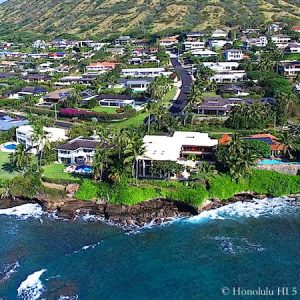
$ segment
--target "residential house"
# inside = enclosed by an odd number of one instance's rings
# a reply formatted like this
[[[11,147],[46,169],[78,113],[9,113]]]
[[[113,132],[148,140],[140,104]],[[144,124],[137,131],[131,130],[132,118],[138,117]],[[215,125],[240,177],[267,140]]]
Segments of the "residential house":
[[[284,35],[280,34],[281,35],[275,35],[271,36],[271,41],[279,48],[284,48],[288,46],[288,44],[291,40],[291,39],[288,35]]]
[[[279,23],[273,23],[269,25],[268,30],[269,32],[276,33],[280,32],[282,29],[282,25]]]
[[[23,125],[25,126],[21,126],[16,129],[16,142],[20,144],[24,145],[25,149],[31,149],[33,153],[36,152],[34,153],[41,151],[45,145],[46,141],[45,139],[41,140],[34,140],[34,131],[31,125]],[[62,141],[67,139],[66,132],[64,129],[60,128],[48,127],[44,127],[44,133],[47,138],[48,142],[55,142]]]
[[[256,38],[248,38],[244,41],[244,45],[246,48],[253,47],[257,47],[261,48],[262,47],[266,47],[268,43],[268,40],[266,36],[260,36]]]
[[[205,35],[205,33],[203,32],[190,32],[186,34],[186,39],[189,41],[197,41],[204,37]]]
[[[233,42],[228,39],[209,39],[208,42],[209,47],[212,48],[222,48],[226,45],[229,44],[230,46]]]
[[[133,108],[135,107],[136,103],[135,104],[135,100],[132,96],[122,95],[115,95],[103,94],[99,94],[101,95],[97,95],[96,98],[98,101],[100,106],[106,107],[110,107],[123,108],[126,106],[130,106]]]
[[[29,53],[27,54],[28,58],[37,59],[47,59],[48,57],[48,53]]]
[[[92,63],[86,67],[86,70],[89,72],[103,72],[115,69],[115,68],[117,65],[117,63],[113,62],[95,62],[97,63]]]
[[[112,48],[108,47],[110,48],[106,48],[106,52],[111,53],[113,55],[123,56],[125,52],[125,49],[122,47],[116,47]]]
[[[38,49],[45,49],[47,47],[47,43],[43,40],[36,40],[32,45],[33,48]]]
[[[67,54],[64,52],[56,52],[52,53],[49,53],[48,56],[49,59],[57,60],[59,59],[63,59],[65,58]]]
[[[79,137],[57,147],[58,162],[69,165],[75,164],[80,165],[86,164],[90,164],[93,162],[93,158],[96,152],[96,150],[100,144],[100,140],[92,137],[88,138]]]
[[[196,49],[198,50],[193,50],[192,53],[193,55],[201,57],[211,57],[219,55],[215,52],[207,49],[202,49],[204,50]]]
[[[207,67],[211,69],[216,72],[230,71],[237,70],[239,66],[239,63],[237,62],[203,62],[202,64],[206,67]]]
[[[284,61],[280,63],[279,68],[279,73],[287,77],[296,77],[299,73],[300,75],[300,61],[290,61],[284,62]]]
[[[46,82],[51,81],[51,77],[49,75],[45,74],[29,74],[29,76],[28,74],[26,78],[25,76],[25,81],[35,83],[42,83]]]
[[[122,69],[121,72],[121,76],[126,77],[154,77],[164,75],[169,75],[169,72],[166,72],[165,68],[161,68],[157,67],[159,68],[140,68]]]
[[[300,53],[300,43],[291,43],[285,48],[285,52],[290,53]]]
[[[146,91],[149,87],[154,78],[134,78],[130,79],[122,78],[118,80],[118,83],[113,87],[120,88],[127,88],[131,89],[135,92],[142,92]]]
[[[21,116],[17,116],[17,115],[13,117],[4,113],[0,112],[0,131],[6,131],[11,129],[12,128],[17,127],[28,124],[29,121],[23,117]]]
[[[72,88],[68,88],[64,89],[59,89],[54,91],[47,94],[43,97],[44,101],[44,102],[51,103],[56,103],[64,101],[71,97],[74,91],[74,89]]]
[[[227,49],[229,50],[225,50],[224,53],[225,57],[227,61],[238,61],[243,59],[244,57],[243,51],[240,49]]]
[[[39,73],[52,73],[54,71],[53,64],[54,63],[48,62],[44,63],[43,63],[38,66],[37,69]]]
[[[211,37],[216,38],[225,38],[227,37],[227,33],[225,31],[217,29],[218,30],[213,31],[211,35]]]
[[[0,68],[5,70],[6,71],[13,71],[13,70],[17,65],[18,64],[14,61],[0,61]]]
[[[45,88],[37,86],[27,86],[23,88],[22,89],[18,94],[20,96],[39,96],[47,92],[47,90]]]
[[[300,26],[295,26],[291,28],[291,32],[292,31],[299,33],[300,33]]]
[[[246,72],[243,70],[237,70],[235,71],[225,71],[219,72],[214,75],[210,78],[210,81],[213,81],[219,83],[232,83],[242,81],[246,78]]]
[[[122,36],[118,38],[115,41],[115,45],[120,46],[125,46],[131,44],[132,40],[130,36]]]
[[[193,50],[198,49],[204,49],[205,47],[205,41],[185,41],[184,43],[184,47],[185,51]]]
[[[198,114],[203,115],[219,115],[224,116],[228,115],[235,106],[240,105],[244,103],[251,104],[255,103],[257,100],[246,98],[232,98],[210,97],[206,97],[202,103],[194,107],[193,111]],[[263,104],[264,103],[274,104],[274,99],[272,98],[263,98],[260,100]]]
[[[145,151],[143,155],[137,157],[138,177],[160,177],[162,174],[153,174],[152,167],[155,162],[164,161],[171,161],[186,166],[190,164],[188,157],[193,156],[199,160],[211,160],[214,155],[215,148],[218,144],[218,140],[209,137],[208,133],[192,132],[183,132],[177,131],[171,136],[164,136],[146,135],[143,140]]]
[[[178,36],[174,36],[172,37],[168,37],[160,39],[159,44],[159,45],[163,47],[167,47],[172,46],[178,43]]]
[[[278,157],[284,155],[284,152],[286,148],[286,145],[282,144],[276,137],[270,134],[262,133],[264,134],[256,134],[244,137],[241,139],[248,140],[254,140],[266,143],[270,148],[270,156],[274,157]],[[223,145],[229,143],[231,139],[231,136],[224,134],[219,140],[219,144]]]

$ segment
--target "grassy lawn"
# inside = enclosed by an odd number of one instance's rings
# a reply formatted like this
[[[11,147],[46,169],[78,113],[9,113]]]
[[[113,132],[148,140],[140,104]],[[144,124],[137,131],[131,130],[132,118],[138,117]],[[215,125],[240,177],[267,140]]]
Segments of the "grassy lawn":
[[[97,106],[91,110],[95,112],[110,113],[116,113],[116,108],[114,107],[108,107]]]
[[[287,53],[289,54],[285,54],[284,57],[285,60],[300,60],[300,53]]]
[[[13,166],[10,164],[9,153],[1,152],[0,150],[0,169],[1,179],[11,179],[16,176],[20,174],[19,172],[15,170]]]
[[[140,112],[135,116],[129,119],[122,121],[117,122],[113,122],[108,125],[109,127],[118,128],[139,127],[138,126],[142,124],[144,120],[147,116],[147,113],[143,112]]]
[[[168,93],[164,96],[163,101],[163,102],[167,104],[167,103],[171,102],[174,98],[177,92],[177,87],[173,86],[175,87],[172,87]]]
[[[218,96],[215,91],[210,91],[208,92],[204,92],[203,95],[205,97],[218,97]]]
[[[43,167],[44,171],[43,176],[47,178],[59,180],[59,179],[66,180],[71,180],[75,182],[80,182],[83,177],[83,176],[74,175],[70,173],[66,173],[62,171],[67,167],[63,164],[57,164],[53,163],[53,164]]]

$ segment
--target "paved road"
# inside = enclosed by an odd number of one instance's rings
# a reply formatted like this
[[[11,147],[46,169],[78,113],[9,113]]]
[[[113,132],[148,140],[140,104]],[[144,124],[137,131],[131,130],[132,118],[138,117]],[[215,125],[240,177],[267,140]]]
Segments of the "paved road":
[[[186,69],[184,69],[180,62],[178,62],[177,58],[171,58],[171,62],[176,71],[178,72],[181,79],[182,83],[181,91],[176,101],[175,100],[170,108],[170,112],[175,115],[180,114],[181,114],[187,103],[187,99],[192,83],[192,78],[191,76]]]

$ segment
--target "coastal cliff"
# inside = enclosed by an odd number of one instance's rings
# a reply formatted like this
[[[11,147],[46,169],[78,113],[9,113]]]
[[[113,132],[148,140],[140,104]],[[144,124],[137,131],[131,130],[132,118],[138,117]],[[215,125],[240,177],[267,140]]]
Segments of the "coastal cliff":
[[[189,217],[194,216],[204,211],[215,209],[238,201],[245,202],[250,202],[254,199],[262,199],[268,197],[265,195],[261,195],[249,193],[240,193],[227,200],[212,199],[205,202],[197,208],[182,202],[165,199],[155,199],[147,201],[134,205],[123,205],[109,204],[105,202],[97,201],[81,201],[67,198],[61,199],[51,199],[43,197],[30,199],[14,198],[7,198],[0,200],[0,209],[10,208],[27,203],[39,203],[46,212],[55,212],[58,217],[71,220],[77,217],[90,216],[94,216],[104,222],[123,227],[141,227],[147,224],[161,224],[176,218]],[[300,202],[300,194],[290,196]]]

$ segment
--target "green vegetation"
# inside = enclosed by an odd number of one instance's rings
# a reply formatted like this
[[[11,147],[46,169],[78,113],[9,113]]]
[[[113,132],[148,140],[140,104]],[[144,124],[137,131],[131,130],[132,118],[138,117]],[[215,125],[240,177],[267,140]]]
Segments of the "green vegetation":
[[[11,179],[19,174],[19,172],[15,170],[14,166],[13,165],[10,160],[10,155],[9,153],[5,153],[1,151],[0,152],[0,167],[1,179]]]
[[[92,111],[99,112],[108,113],[112,113],[110,114],[116,113],[116,108],[114,107],[108,107],[96,106],[96,107],[92,109]]]
[[[210,198],[217,198],[223,200],[229,199],[238,193],[250,191],[256,193],[277,196],[287,195],[300,192],[300,176],[284,175],[276,172],[260,170],[253,170],[248,176],[239,181],[234,181],[227,175],[218,175],[208,178],[209,186],[207,189],[201,182],[195,183],[190,182],[160,181],[142,181],[139,186],[133,185],[126,181],[110,186],[106,183],[95,183],[91,181],[84,181],[76,195],[79,200],[92,200],[102,198],[109,200],[112,203],[130,205],[157,198],[164,198],[183,201],[189,204],[196,206],[200,205],[206,200]]]
[[[63,172],[66,167],[65,165],[61,164],[54,163],[43,167],[43,179],[48,182],[63,183],[61,184],[68,182],[80,182],[82,181],[82,177],[78,177],[70,173]]]
[[[146,113],[142,112],[140,112],[135,116],[129,119],[122,121],[117,121],[109,123],[108,126],[114,128],[125,128],[134,127],[138,127],[143,124],[143,122],[145,119],[147,115]]]

